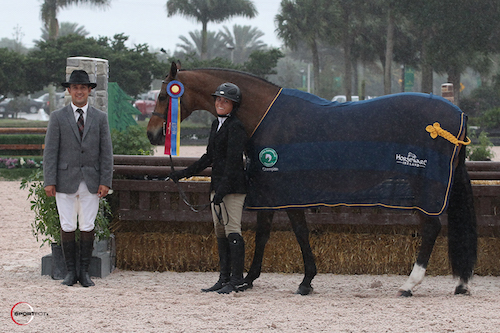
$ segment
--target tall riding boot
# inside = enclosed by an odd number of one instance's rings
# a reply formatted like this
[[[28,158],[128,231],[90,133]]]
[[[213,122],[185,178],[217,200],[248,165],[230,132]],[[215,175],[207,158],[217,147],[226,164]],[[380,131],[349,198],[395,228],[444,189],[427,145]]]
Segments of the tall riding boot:
[[[201,289],[202,292],[208,292],[217,291],[221,289],[230,280],[231,268],[229,243],[227,238],[217,238],[218,248],[219,261],[220,271],[219,279],[212,287],[208,288]]]
[[[65,285],[70,286],[74,285],[78,280],[76,269],[76,251],[75,232],[65,232],[61,229],[61,241],[67,272],[66,276],[61,284]]]
[[[243,278],[244,265],[245,261],[245,246],[243,237],[237,233],[232,233],[228,235],[229,245],[231,257],[231,275],[229,283],[225,284],[224,287],[217,291],[220,294],[227,294],[236,291],[236,292],[245,290],[246,281]]]
[[[94,230],[87,232],[80,231],[80,275],[79,280],[81,285],[84,287],[95,286],[94,282],[90,278],[88,272],[89,267],[92,256],[94,236]]]

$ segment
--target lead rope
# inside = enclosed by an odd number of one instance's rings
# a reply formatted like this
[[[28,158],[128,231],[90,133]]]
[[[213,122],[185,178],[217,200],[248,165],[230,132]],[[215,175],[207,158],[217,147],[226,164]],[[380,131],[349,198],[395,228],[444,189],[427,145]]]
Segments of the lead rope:
[[[182,189],[178,181],[173,179],[172,179],[177,186],[178,190],[179,193],[183,201],[191,210],[195,212],[199,212],[205,209],[210,206],[212,202],[208,204],[200,205],[196,205],[190,204],[187,197],[185,193]],[[170,159],[171,172],[174,172],[173,160],[171,155],[169,155]],[[167,178],[167,180],[169,179],[171,178]]]
[[[430,136],[434,139],[440,136],[444,138],[457,146],[460,144],[464,145],[468,145],[472,142],[471,141],[467,136],[466,139],[468,141],[462,141],[455,137],[454,135],[447,131],[441,128],[440,124],[436,121],[433,125],[429,125],[426,127],[426,131],[430,133]]]
[[[214,204],[214,211],[217,218],[219,224],[223,226],[227,226],[229,222],[229,218],[227,219],[227,223],[224,223],[222,212],[222,205],[219,204],[217,205]],[[224,208],[226,212],[226,216],[228,215],[227,210],[227,209],[224,204]],[[219,208],[218,210],[216,209]]]
[[[196,205],[190,204],[187,197],[185,193],[182,189],[178,181],[172,179],[176,185],[178,189],[178,191],[184,203],[193,211],[197,213],[205,209],[210,206],[214,202],[212,201],[208,204],[200,205]],[[214,211],[219,223],[223,226],[225,226],[228,224],[223,222],[222,210],[222,206],[221,205],[215,205],[214,203]],[[173,160],[171,155],[169,155],[170,159],[171,172],[174,172],[175,170],[173,166]],[[227,214],[227,208],[226,210],[226,216]],[[217,206],[218,206],[219,209],[217,209]],[[167,180],[169,179],[167,176]]]

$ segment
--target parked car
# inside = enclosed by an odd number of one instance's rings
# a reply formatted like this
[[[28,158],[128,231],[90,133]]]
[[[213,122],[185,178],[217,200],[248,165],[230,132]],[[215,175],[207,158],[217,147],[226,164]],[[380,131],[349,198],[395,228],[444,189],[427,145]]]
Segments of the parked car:
[[[37,113],[39,109],[43,107],[43,103],[42,101],[24,96],[25,97],[10,98],[6,98],[0,102],[0,114],[5,118],[10,115],[14,115],[19,112],[30,113]]]
[[[143,120],[147,118],[150,118],[155,109],[156,103],[157,98],[160,91],[161,90],[152,90],[147,93],[143,94],[141,94],[139,99],[136,100],[133,104],[133,106],[137,108],[141,113],[141,114],[138,118],[138,120]]]
[[[13,113],[9,111],[8,107],[9,101],[10,103],[11,98],[4,98],[3,94],[1,99],[0,97],[0,117],[4,118],[8,118],[10,114],[11,116],[12,114]]]
[[[64,106],[65,98],[65,92],[56,92],[55,95],[55,106],[52,110],[56,110]],[[43,103],[43,108],[48,115],[50,112],[50,106],[49,93],[46,93],[37,98],[37,100],[41,100]]]
[[[345,95],[337,95],[332,98],[332,101],[337,101],[335,102],[343,103],[347,101],[347,100]],[[360,100],[359,97],[360,96],[351,96],[351,101],[355,102]],[[365,100],[371,99],[376,97],[374,96],[365,96]]]

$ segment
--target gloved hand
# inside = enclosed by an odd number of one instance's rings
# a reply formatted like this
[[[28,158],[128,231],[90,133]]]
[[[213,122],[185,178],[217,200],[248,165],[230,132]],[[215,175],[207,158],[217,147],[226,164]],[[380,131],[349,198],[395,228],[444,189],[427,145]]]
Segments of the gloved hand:
[[[216,192],[213,198],[213,203],[216,205],[220,205],[223,201],[224,195],[223,195],[218,192]]]
[[[177,182],[180,180],[178,179],[184,178],[183,172],[181,171],[174,171],[170,173],[168,177],[175,182]]]

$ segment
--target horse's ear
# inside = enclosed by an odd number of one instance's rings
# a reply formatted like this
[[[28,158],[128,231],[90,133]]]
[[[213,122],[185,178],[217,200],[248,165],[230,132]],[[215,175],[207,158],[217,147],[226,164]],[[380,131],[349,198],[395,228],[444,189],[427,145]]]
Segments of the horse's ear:
[[[178,69],[176,63],[174,62],[172,62],[169,76],[174,79],[176,78],[177,73]]]
[[[178,59],[176,65],[177,63],[177,69],[180,70],[181,68],[181,61],[179,60]]]

